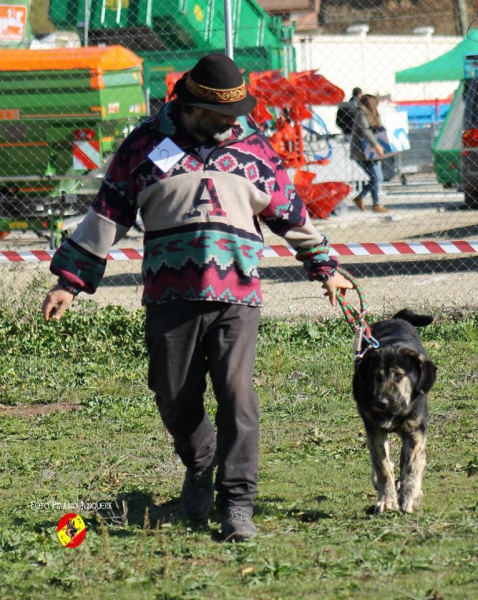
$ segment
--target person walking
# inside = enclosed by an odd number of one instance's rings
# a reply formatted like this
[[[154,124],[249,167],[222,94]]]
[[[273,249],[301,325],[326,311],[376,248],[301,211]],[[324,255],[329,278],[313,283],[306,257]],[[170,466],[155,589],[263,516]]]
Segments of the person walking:
[[[361,191],[353,200],[354,204],[362,211],[366,210],[364,199],[367,194],[371,192],[372,200],[372,211],[376,213],[383,213],[388,212],[388,208],[380,203],[380,187],[383,180],[380,158],[384,158],[384,151],[375,134],[382,126],[381,119],[378,110],[378,100],[374,95],[365,94],[358,100],[358,107],[355,115],[352,132],[350,155],[363,169],[367,174],[369,178],[368,182],[363,186]],[[375,160],[368,160],[364,154],[363,143],[368,142],[374,149],[379,158]]]
[[[352,284],[337,271],[337,260],[330,255],[327,239],[313,226],[277,154],[249,116],[256,103],[235,63],[224,54],[215,53],[204,56],[175,86],[176,97],[162,107],[158,114],[139,125],[125,140],[116,153],[85,219],[52,257],[51,272],[58,276],[58,283],[49,290],[42,307],[45,320],[60,319],[78,292],[94,293],[104,275],[108,250],[134,225],[139,210],[145,227],[142,272],[144,286],[142,303],[146,306],[145,337],[149,358],[148,382],[165,426],[173,437],[175,449],[187,469],[181,495],[187,518],[198,521],[206,519],[213,506],[215,469],[216,506],[220,518],[222,539],[242,542],[257,534],[252,518],[258,475],[259,407],[252,380],[262,297],[258,269],[264,245],[259,220],[287,241],[296,251],[311,280],[318,280],[333,305],[337,289],[352,289]],[[215,428],[203,406],[207,373],[211,379],[217,404]]]
[[[339,106],[336,115],[336,124],[342,132],[347,138],[352,134],[354,120],[356,111],[358,107],[359,101],[363,94],[361,88],[355,87],[352,92],[352,95],[347,102],[342,102]]]
[[[351,107],[355,110],[357,110],[359,105],[359,102],[363,95],[363,92],[361,88],[357,87],[354,87],[352,91],[352,95],[349,100],[348,102]]]

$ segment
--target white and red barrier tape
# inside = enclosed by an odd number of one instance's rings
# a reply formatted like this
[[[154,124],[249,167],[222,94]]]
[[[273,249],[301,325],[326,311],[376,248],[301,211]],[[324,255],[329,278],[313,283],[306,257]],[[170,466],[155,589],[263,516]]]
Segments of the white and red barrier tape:
[[[361,256],[384,255],[421,255],[444,254],[461,254],[478,253],[478,241],[426,241],[422,242],[398,242],[364,243],[334,244],[330,245],[330,254],[337,256]],[[55,250],[31,250],[29,251],[0,251],[0,263],[10,262],[14,263],[50,261]],[[107,260],[120,261],[141,260],[143,256],[143,249],[123,248],[121,249],[112,249],[107,256]],[[267,258],[276,257],[288,257],[296,255],[294,249],[285,245],[272,245],[264,248],[263,256]]]

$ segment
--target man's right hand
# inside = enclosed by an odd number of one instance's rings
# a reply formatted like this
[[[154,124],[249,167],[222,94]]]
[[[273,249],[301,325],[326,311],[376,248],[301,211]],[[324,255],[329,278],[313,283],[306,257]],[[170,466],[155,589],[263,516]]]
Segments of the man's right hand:
[[[383,157],[385,153],[383,147],[379,144],[378,143],[375,147],[375,150],[379,157]]]
[[[57,284],[58,285],[53,286],[47,294],[42,307],[43,316],[46,322],[50,321],[52,319],[59,321],[73,301],[75,296],[70,292],[67,291]]]

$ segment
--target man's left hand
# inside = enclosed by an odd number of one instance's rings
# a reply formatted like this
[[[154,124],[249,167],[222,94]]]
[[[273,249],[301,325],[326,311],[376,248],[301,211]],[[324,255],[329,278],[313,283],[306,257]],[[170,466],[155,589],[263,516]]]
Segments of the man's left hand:
[[[336,291],[339,289],[347,290],[348,289],[353,289],[353,285],[351,281],[350,281],[340,273],[336,272],[330,279],[322,283],[322,288],[326,290],[325,296],[327,296],[332,306],[336,306],[337,303],[336,298]]]

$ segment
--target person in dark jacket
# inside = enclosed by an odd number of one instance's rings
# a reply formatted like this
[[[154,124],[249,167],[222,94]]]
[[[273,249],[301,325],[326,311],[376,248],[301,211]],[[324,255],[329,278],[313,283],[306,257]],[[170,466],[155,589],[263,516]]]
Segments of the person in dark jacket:
[[[362,211],[366,210],[364,199],[367,194],[371,192],[372,200],[372,211],[378,213],[388,212],[388,209],[380,203],[380,186],[383,179],[381,168],[380,158],[384,156],[384,152],[383,148],[377,140],[376,133],[382,126],[381,119],[378,110],[378,101],[376,97],[372,95],[365,94],[360,98],[355,116],[352,132],[350,156],[362,167],[369,177],[368,181],[363,187],[361,191],[353,200],[354,204]],[[363,144],[366,140],[374,149],[378,157],[378,160],[369,160],[365,157]]]
[[[363,95],[363,92],[361,88],[357,87],[354,87],[352,91],[352,95],[350,99],[349,100],[349,104],[354,110],[358,110],[359,102]]]
[[[139,210],[144,224],[143,303],[146,308],[145,336],[149,357],[148,381],[165,426],[173,437],[175,449],[187,469],[181,495],[187,517],[197,521],[206,519],[213,505],[215,468],[216,507],[220,515],[222,538],[231,541],[245,541],[257,533],[252,517],[258,475],[259,407],[252,380],[262,298],[258,270],[263,250],[260,221],[286,240],[296,251],[311,280],[319,281],[333,305],[337,289],[352,289],[351,283],[337,271],[338,261],[330,255],[327,239],[314,227],[279,158],[249,115],[255,103],[236,64],[224,54],[213,53],[204,57],[175,84],[177,98],[164,105],[158,114],[142,123],[126,138],[114,157],[86,218],[54,254],[50,270],[60,278],[46,296],[43,308],[44,320],[60,319],[78,292],[94,293],[104,275],[108,250],[134,225]],[[214,427],[203,405],[207,373],[211,379],[218,406]]]
[[[355,118],[355,113],[358,107],[359,101],[363,94],[362,89],[357,87],[353,89],[351,98],[347,102],[343,102],[339,105],[336,116],[336,124],[346,137],[352,134],[354,118]]]

